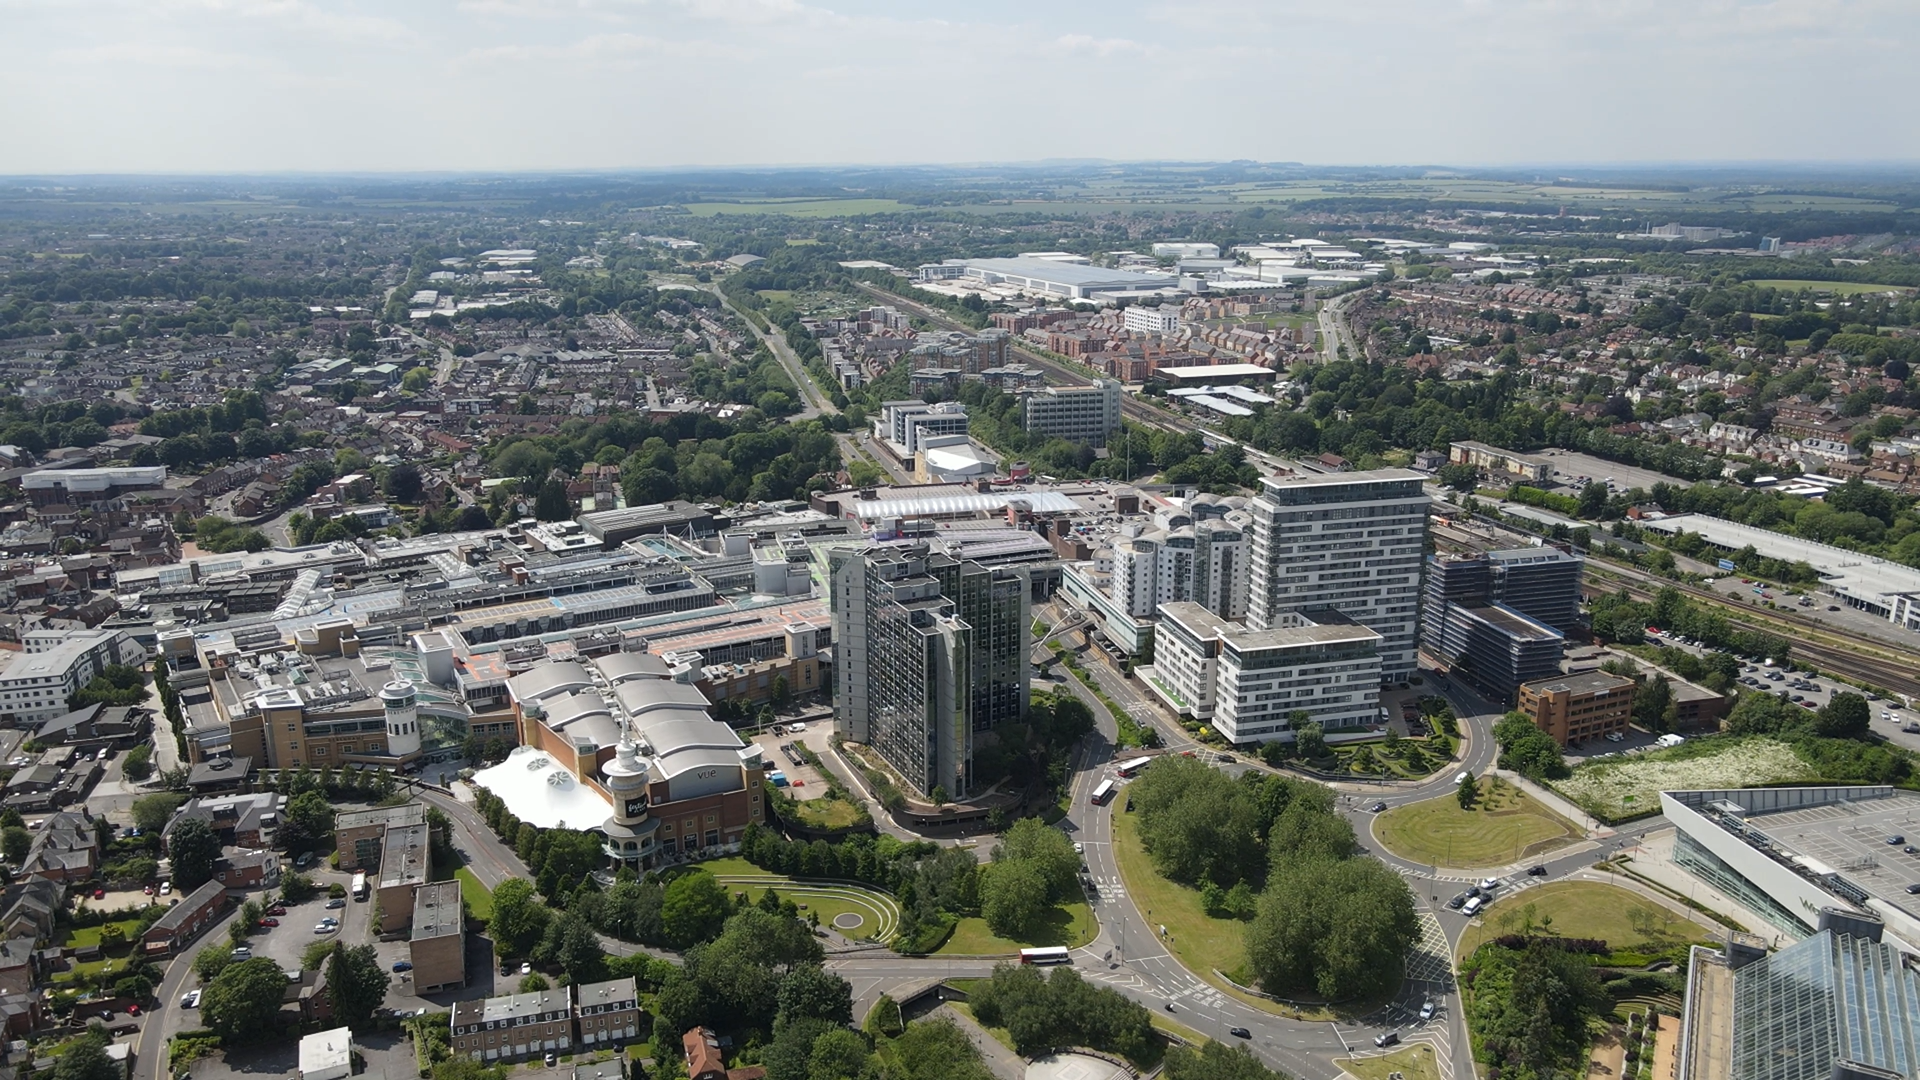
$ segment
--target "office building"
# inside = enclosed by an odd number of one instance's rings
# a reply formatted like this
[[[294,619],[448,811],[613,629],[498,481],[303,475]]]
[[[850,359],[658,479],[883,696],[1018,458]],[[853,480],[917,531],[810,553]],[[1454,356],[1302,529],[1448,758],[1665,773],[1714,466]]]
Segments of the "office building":
[[[413,966],[411,977],[414,993],[422,994],[466,985],[464,919],[459,881],[444,881],[419,885],[413,892],[408,957]]]
[[[378,870],[376,895],[380,914],[379,931],[383,934],[396,933],[406,927],[413,913],[415,889],[427,882],[430,872],[428,841],[429,826],[420,824],[387,828],[383,838],[381,862]]]
[[[1581,558],[1545,546],[1466,555],[1434,555],[1427,562],[1421,618],[1421,646],[1442,665],[1503,701],[1511,701],[1521,683],[1557,674],[1564,645],[1564,632],[1577,624]]]
[[[1244,619],[1248,604],[1250,542],[1245,529],[1229,521],[1215,519],[1167,530],[1153,530],[1115,541],[1112,586],[1114,603],[1131,617],[1150,618],[1163,604],[1192,601],[1225,619]]]
[[[1248,628],[1281,628],[1289,614],[1302,614],[1319,622],[1318,612],[1333,610],[1379,634],[1380,678],[1389,683],[1405,683],[1415,674],[1422,570],[1430,501],[1422,489],[1422,475],[1407,469],[1264,478],[1262,493],[1249,504],[1252,518]]]
[[[1596,670],[1572,675],[1554,676],[1523,683],[1517,687],[1518,711],[1527,715],[1539,729],[1551,735],[1560,746],[1626,731],[1631,719],[1632,704],[1637,684],[1632,678]]]
[[[1550,481],[1556,476],[1552,463],[1544,458],[1521,454],[1475,441],[1457,441],[1449,444],[1449,463],[1471,465],[1499,477],[1515,479],[1531,483]]]
[[[1026,570],[1015,567],[990,567],[932,552],[924,542],[839,551],[832,554],[832,605],[836,654],[834,699],[837,729],[841,737],[873,747],[917,792],[930,793],[937,787],[955,799],[969,794],[974,735],[1025,716],[1028,704],[1030,587]]]
[[[1313,722],[1330,731],[1363,727],[1379,721],[1380,661],[1378,651],[1382,636],[1331,611],[1321,613],[1322,623],[1295,612],[1282,615],[1278,626],[1254,631],[1187,601],[1161,605],[1153,665],[1137,670],[1150,689],[1178,713],[1209,722],[1235,745],[1293,739],[1298,723]]]
[[[1022,391],[1023,427],[1028,433],[1098,446],[1105,446],[1110,434],[1121,427],[1122,386],[1117,380],[1097,379],[1091,386],[1079,387],[1050,386]]]
[[[1692,947],[1674,1080],[1890,1080],[1920,1076],[1920,966],[1885,939],[1880,921],[1832,908],[1822,908],[1816,933],[1769,955],[1764,944],[1731,938],[1723,948]]]

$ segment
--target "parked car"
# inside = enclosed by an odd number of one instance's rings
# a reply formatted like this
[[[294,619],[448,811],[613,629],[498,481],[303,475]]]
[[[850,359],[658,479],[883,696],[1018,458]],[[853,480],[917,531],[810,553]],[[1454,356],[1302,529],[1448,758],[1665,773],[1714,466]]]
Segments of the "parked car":
[[[1422,1021],[1428,1021],[1432,1019],[1436,1010],[1435,1002],[1427,1001],[1423,1003],[1418,1015]]]
[[[1490,891],[1497,888],[1500,884],[1499,880],[1494,878],[1489,877],[1481,880],[1477,884],[1478,888],[1484,891]]]
[[[279,904],[275,904],[270,906],[266,909],[265,914],[273,916],[279,916],[287,914],[287,910],[284,905]]]
[[[182,1007],[186,1009],[193,1009],[199,1006],[202,994],[201,990],[195,989],[183,996],[181,1003]]]
[[[1465,892],[1454,896],[1448,901],[1446,905],[1449,909],[1458,910],[1463,907],[1469,898]]]
[[[1911,884],[1906,887],[1906,892],[1910,894],[1920,894],[1920,883],[1914,883],[1916,884]]]
[[[325,908],[330,910],[335,909],[340,909],[346,907],[346,901],[342,898],[331,899],[326,903]]]
[[[1898,834],[1887,837],[1885,843],[1891,846],[1897,846],[1905,843],[1905,836]]]
[[[172,889],[170,881],[164,881],[160,884],[159,895],[164,896],[170,895]]]
[[[97,900],[104,899],[106,894],[104,888],[96,887],[93,893],[93,898]]]
[[[155,892],[155,886],[150,884],[143,887],[143,891],[145,895],[152,896]]]
[[[259,920],[257,924],[258,928],[273,928],[277,927],[281,924],[278,919],[270,917],[264,917]]]
[[[242,962],[252,958],[251,948],[243,945],[233,948],[230,953],[230,959],[234,962]]]
[[[523,976],[530,975],[532,971],[530,962],[523,962],[520,967],[520,974]]]
[[[392,963],[391,970],[396,973],[407,972],[412,970],[413,966],[408,960],[399,960]]]
[[[557,1056],[554,1052],[548,1051],[544,1057],[545,1066],[552,1067],[557,1064]]]
[[[1624,736],[1618,732],[1607,732],[1605,738],[1608,742],[1619,743],[1624,741]]]

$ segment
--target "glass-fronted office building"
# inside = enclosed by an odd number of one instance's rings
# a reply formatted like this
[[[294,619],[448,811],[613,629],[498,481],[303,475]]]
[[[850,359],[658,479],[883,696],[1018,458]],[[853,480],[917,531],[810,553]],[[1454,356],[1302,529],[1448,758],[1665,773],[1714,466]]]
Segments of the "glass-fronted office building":
[[[1731,1080],[1830,1080],[1862,1072],[1852,1066],[1865,1066],[1911,1078],[1920,1077],[1920,972],[1904,962],[1898,950],[1876,939],[1825,929],[1774,954],[1739,967],[1734,974]]]

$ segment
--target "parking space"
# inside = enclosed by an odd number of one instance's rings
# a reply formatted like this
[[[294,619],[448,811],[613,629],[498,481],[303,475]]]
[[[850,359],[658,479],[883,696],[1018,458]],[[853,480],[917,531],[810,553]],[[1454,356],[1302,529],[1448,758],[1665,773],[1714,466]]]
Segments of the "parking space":
[[[1878,898],[1920,917],[1920,894],[1908,894],[1907,887],[1920,884],[1920,796],[1900,791],[1892,797],[1750,817],[1749,824],[1784,848],[1816,860]]]
[[[824,755],[830,752],[833,735],[833,727],[831,721],[815,721],[806,723],[802,732],[764,736],[762,746],[768,738],[775,744],[768,749],[776,756],[778,767],[789,779],[788,793],[797,799],[805,800],[826,796],[828,785],[816,768],[806,764],[797,754],[785,749],[791,743],[802,743],[816,755]]]

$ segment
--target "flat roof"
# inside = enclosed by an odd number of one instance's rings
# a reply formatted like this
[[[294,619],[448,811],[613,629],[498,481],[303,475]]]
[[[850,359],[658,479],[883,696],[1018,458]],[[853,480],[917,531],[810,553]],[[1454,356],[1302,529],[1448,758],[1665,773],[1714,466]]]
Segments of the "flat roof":
[[[1633,684],[1634,679],[1598,670],[1532,680],[1521,684],[1522,689],[1532,688],[1539,692],[1559,692],[1563,690],[1576,694],[1597,694]]]
[[[388,828],[384,836],[379,885],[382,889],[425,883],[428,874],[428,826],[423,823]]]
[[[299,1071],[304,1075],[349,1067],[353,1050],[352,1031],[347,1026],[303,1036],[300,1041],[298,1053]]]
[[[1910,843],[1920,843],[1920,793],[1895,789],[1883,797],[1773,812],[1751,813],[1744,820],[1771,840],[1776,847],[1817,864],[1820,871],[1836,872],[1881,902],[1920,921],[1920,895],[1908,894],[1905,887],[1920,878],[1920,857],[1903,855],[1900,847],[1884,842],[1892,835],[1907,835]]]
[[[1151,274],[1036,258],[1035,257],[964,259],[964,267],[993,273],[1038,279],[1081,288],[1108,286],[1120,288],[1154,288],[1177,283],[1177,275],[1169,273]]]
[[[1665,533],[1684,531],[1701,535],[1709,544],[1735,551],[1751,545],[1761,556],[1788,561],[1804,561],[1813,567],[1834,590],[1871,598],[1920,592],[1920,571],[1883,559],[1706,515],[1684,514],[1641,520],[1642,527]]]
[[[457,880],[423,884],[415,890],[412,920],[411,940],[416,941],[464,934],[460,885]]]
[[[377,825],[391,827],[421,824],[426,821],[426,806],[415,801],[395,806],[336,812],[335,831],[367,827]]]
[[[1169,381],[1203,381],[1210,378],[1257,377],[1277,378],[1279,374],[1275,369],[1247,362],[1183,367],[1162,367],[1157,369],[1156,376]]]

